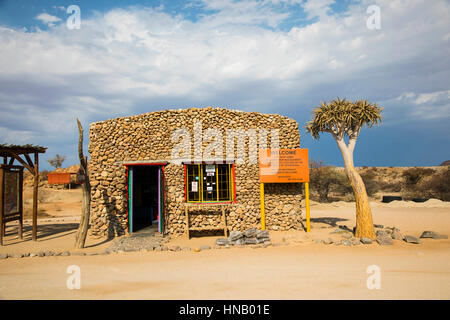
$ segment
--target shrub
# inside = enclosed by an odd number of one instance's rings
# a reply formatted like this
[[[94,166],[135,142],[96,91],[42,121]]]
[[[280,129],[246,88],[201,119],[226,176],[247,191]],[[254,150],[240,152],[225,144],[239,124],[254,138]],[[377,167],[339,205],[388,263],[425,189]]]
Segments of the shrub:
[[[443,201],[450,201],[450,167],[449,167],[441,173],[437,173],[433,175],[430,179],[420,185],[420,189],[425,191],[424,192],[427,196],[439,199]]]
[[[333,187],[339,186],[348,185],[347,179],[345,174],[341,173],[331,166],[325,166],[323,162],[313,160],[310,165],[310,182],[312,190],[318,193],[320,202],[330,202],[328,197],[329,193]]]
[[[402,175],[404,177],[405,185],[410,188],[416,186],[422,179],[424,177],[431,175],[435,172],[435,170],[427,168],[411,168],[406,170],[405,170]]]

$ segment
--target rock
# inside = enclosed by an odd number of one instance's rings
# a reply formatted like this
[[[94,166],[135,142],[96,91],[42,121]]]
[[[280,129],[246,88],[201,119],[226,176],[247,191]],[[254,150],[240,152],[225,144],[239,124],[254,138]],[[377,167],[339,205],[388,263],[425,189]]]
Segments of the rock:
[[[392,239],[397,240],[403,240],[403,236],[402,235],[398,230],[399,229],[395,229],[393,230],[391,235]]]
[[[25,253],[24,252],[23,257],[30,257],[30,253]]]
[[[184,247],[183,246],[182,251],[191,251],[191,248],[189,247]]]
[[[70,253],[68,251],[64,251],[63,253],[62,251],[62,256],[70,256]]]
[[[360,237],[360,242],[364,244],[372,244],[373,240],[372,242],[372,239],[368,238],[363,238],[365,237],[361,238]]]
[[[351,246],[351,244],[350,240],[344,239],[342,241],[341,239],[341,244],[345,246]]]
[[[229,240],[225,238],[219,238],[217,239],[216,240],[216,245],[220,246],[224,246],[228,244],[229,244]]]
[[[409,235],[405,235],[404,240],[405,242],[415,244],[421,244],[421,242],[417,237]]]
[[[343,237],[346,239],[348,239],[352,238],[352,234],[347,232],[348,233],[343,233],[342,236]]]
[[[201,246],[200,249],[200,250],[204,251],[202,250],[210,250],[211,248],[211,246],[207,245],[203,245],[205,246]]]
[[[328,245],[333,243],[333,240],[330,238],[326,238],[328,239],[324,240],[324,244],[327,244]]]
[[[375,227],[373,228],[379,228],[383,229],[384,227],[384,225],[376,224],[372,225]]]
[[[172,246],[168,249],[171,251],[180,251],[181,249],[179,246],[175,245],[176,246]]]
[[[54,256],[54,252],[50,251],[45,251],[45,256]]]
[[[391,237],[386,234],[378,236],[377,235],[376,241],[377,241],[379,245],[393,245],[393,241],[392,237]]]
[[[257,232],[256,228],[251,228],[247,230],[246,230],[244,234],[246,238],[251,238],[255,237]]]
[[[237,246],[241,246],[245,244],[245,240],[241,238],[242,239],[239,239],[235,241],[232,242],[233,245]]]
[[[8,258],[8,254],[6,253],[0,253],[0,259],[7,259]]]
[[[270,238],[269,232],[266,230],[258,230],[256,233],[256,237],[259,239],[264,238]]]
[[[436,232],[432,231],[424,231],[420,237],[420,238],[424,238],[441,239],[448,239],[448,236],[444,235],[441,235]]]
[[[382,236],[386,236],[389,234],[384,230],[378,230],[377,229],[376,234],[377,237]]]
[[[72,252],[71,255],[74,256],[84,256],[87,254],[84,252]]]
[[[336,229],[332,231],[331,230],[330,234],[336,234],[343,233],[347,233],[349,232],[343,229]]]
[[[36,253],[30,253],[30,257],[36,257],[39,255]]]
[[[195,248],[194,247],[193,252],[199,252],[202,250],[199,248]]]
[[[229,240],[231,241],[235,241],[242,238],[243,237],[243,233],[240,231],[231,231],[229,236]]]
[[[358,239],[354,238],[350,240],[352,245],[356,245],[354,246],[359,245],[361,244],[361,241]]]
[[[254,238],[246,238],[245,240],[245,244],[257,244],[258,242],[256,238],[257,237],[252,237]]]
[[[322,244],[323,242],[323,240],[321,239],[316,239],[313,241],[317,244]]]
[[[38,253],[39,258],[40,257],[44,257],[45,256],[45,252],[41,251]]]

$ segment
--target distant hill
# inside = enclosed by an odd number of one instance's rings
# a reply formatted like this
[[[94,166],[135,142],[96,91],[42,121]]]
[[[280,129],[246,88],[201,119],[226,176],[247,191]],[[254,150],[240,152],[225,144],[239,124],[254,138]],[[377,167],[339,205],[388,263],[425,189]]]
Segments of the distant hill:
[[[444,161],[441,165],[440,163],[440,166],[450,166],[450,160],[446,160],[448,161]]]

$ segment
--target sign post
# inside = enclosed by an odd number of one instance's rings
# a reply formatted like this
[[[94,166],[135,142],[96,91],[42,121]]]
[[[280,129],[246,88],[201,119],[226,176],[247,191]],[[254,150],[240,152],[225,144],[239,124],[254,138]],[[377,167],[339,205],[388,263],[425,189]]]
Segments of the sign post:
[[[264,193],[264,183],[260,183],[260,197],[261,215],[261,230],[265,230],[265,210]]]
[[[310,219],[309,196],[309,172],[308,149],[260,149],[259,159],[260,189],[261,215],[261,229],[265,231],[265,215],[264,192],[264,183],[305,183],[305,195],[307,232],[310,232]]]

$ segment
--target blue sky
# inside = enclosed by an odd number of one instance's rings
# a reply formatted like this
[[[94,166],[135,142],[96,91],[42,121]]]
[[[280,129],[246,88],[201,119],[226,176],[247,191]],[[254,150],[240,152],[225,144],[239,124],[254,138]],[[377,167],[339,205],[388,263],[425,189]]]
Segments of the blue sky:
[[[450,158],[450,3],[446,1],[395,0],[345,1],[321,0],[251,0],[243,1],[221,0],[173,1],[16,1],[0,0],[0,143],[32,143],[50,147],[41,162],[43,168],[49,168],[45,160],[58,153],[67,155],[67,165],[76,163],[76,149],[77,135],[75,118],[79,117],[87,130],[90,122],[170,108],[218,106],[241,110],[283,114],[299,121],[302,147],[309,148],[311,158],[342,166],[341,156],[333,139],[325,134],[319,141],[312,140],[303,129],[312,109],[320,103],[339,96],[354,99],[364,98],[385,108],[383,126],[362,130],[355,151],[355,164],[360,166],[433,166]],[[67,6],[79,5],[81,12],[81,29],[67,29]],[[381,29],[367,29],[366,22],[370,15],[366,10],[371,4],[380,7]]]

